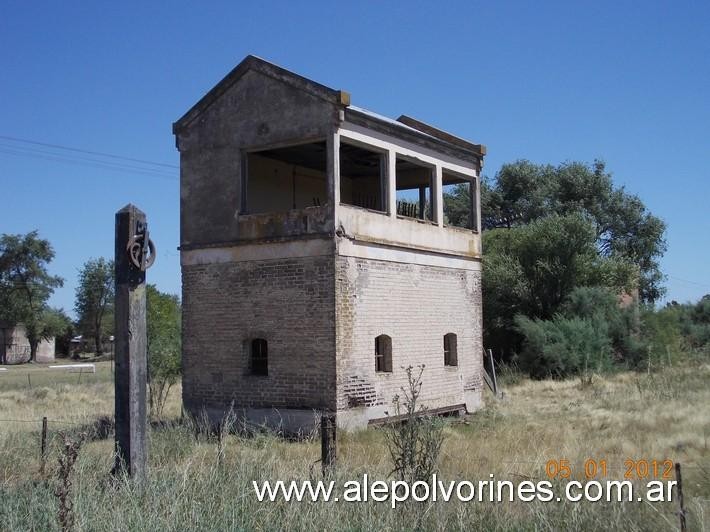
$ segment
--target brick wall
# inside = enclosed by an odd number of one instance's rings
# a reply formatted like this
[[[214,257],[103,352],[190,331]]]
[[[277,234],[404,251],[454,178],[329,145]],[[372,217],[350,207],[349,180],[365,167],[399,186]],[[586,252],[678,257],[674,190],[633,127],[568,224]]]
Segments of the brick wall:
[[[194,412],[203,408],[227,408],[233,400],[236,407],[253,407],[334,408],[335,386],[334,257],[319,256],[315,257],[190,265],[183,265],[183,397],[186,407]],[[244,341],[256,337],[268,340],[268,376],[250,376],[248,356]]]
[[[391,400],[407,382],[403,367],[426,364],[423,376],[422,397],[429,408],[437,408],[466,403],[466,395],[480,401],[482,357],[481,334],[481,271],[429,266],[347,257],[336,257],[338,361],[338,409],[371,407],[367,417],[378,417],[388,410],[392,415]],[[380,333],[392,337],[392,373],[375,373],[374,340]],[[458,346],[458,367],[444,367],[443,338],[446,333],[456,333]]]

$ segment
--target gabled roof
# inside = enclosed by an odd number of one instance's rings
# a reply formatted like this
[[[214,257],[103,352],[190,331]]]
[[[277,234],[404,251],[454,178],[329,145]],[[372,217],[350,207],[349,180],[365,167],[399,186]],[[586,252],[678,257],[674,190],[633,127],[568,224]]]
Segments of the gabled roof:
[[[199,116],[214,102],[243,77],[248,71],[253,70],[279,81],[283,82],[347,110],[346,118],[350,117],[371,127],[429,145],[440,147],[459,154],[464,153],[479,159],[486,154],[486,146],[479,144],[475,144],[420,121],[404,115],[395,120],[355,106],[351,106],[349,93],[341,90],[335,90],[292,72],[253,55],[249,55],[206,94],[186,113],[173,124],[173,133],[177,134]]]
[[[201,114],[215,101],[250,70],[254,70],[272,78],[281,81],[329,102],[338,105],[346,106],[350,104],[350,96],[347,92],[333,89],[294,73],[256,56],[249,55],[243,60],[179,119],[173,125],[173,133],[177,133]]]

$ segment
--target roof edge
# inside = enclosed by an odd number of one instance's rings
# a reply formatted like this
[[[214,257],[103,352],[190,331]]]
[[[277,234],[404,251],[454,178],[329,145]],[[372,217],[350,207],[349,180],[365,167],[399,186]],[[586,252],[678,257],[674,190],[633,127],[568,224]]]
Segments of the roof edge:
[[[186,127],[199,116],[213,103],[250,70],[254,70],[272,78],[286,83],[306,92],[337,105],[346,106],[350,104],[350,95],[345,91],[333,89],[309,79],[263,59],[253,55],[248,55],[181,117],[173,125],[173,133],[177,134]]]
[[[444,141],[449,143],[474,152],[481,156],[486,156],[486,146],[482,144],[475,144],[447,132],[406,115],[402,115],[396,119],[399,122],[412,128]]]
[[[481,164],[485,153],[485,147],[469,143],[461,139],[461,143],[453,143],[440,136],[436,136],[398,121],[369,112],[363,109],[352,107],[346,108],[346,121],[361,125],[383,133],[391,135],[436,150],[442,150],[451,156],[479,164]]]

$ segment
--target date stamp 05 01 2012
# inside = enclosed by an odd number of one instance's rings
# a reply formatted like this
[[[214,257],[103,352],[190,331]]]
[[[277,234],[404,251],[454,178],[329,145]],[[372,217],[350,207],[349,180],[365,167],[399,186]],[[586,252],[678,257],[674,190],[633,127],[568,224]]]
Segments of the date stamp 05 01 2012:
[[[593,479],[607,477],[618,469],[608,463],[606,459],[595,460],[590,458],[584,461],[581,469],[570,464],[569,459],[550,460],[546,461],[545,472],[549,479]],[[668,480],[672,479],[674,464],[673,460],[639,459],[641,460],[625,459],[623,463],[623,478],[630,480],[643,480],[647,479]]]

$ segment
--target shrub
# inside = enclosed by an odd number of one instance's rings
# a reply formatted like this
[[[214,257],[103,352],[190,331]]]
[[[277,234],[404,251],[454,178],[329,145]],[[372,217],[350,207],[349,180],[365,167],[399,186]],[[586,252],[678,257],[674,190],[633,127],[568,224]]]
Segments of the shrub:
[[[146,290],[147,300],[147,339],[150,411],[153,417],[160,419],[170,390],[178,381],[181,373],[181,313],[180,302],[177,296],[163,293],[158,290],[152,285],[148,285]]]
[[[681,356],[684,349],[680,318],[681,312],[677,308],[667,307],[662,309],[644,308],[641,314],[641,335],[647,345],[648,353],[654,362],[670,363],[677,358]]]
[[[402,420],[385,426],[385,434],[387,446],[394,465],[392,473],[397,475],[400,479],[411,483],[418,480],[428,481],[436,471],[438,459],[443,441],[443,425],[439,419],[428,414],[426,408],[418,405],[422,384],[421,377],[424,370],[423,364],[416,375],[412,366],[407,367],[408,387],[402,389],[403,397],[395,396],[393,401],[395,410],[394,415]]]
[[[60,455],[59,460],[59,468],[57,472],[57,484],[55,490],[55,495],[58,501],[58,508],[57,517],[58,523],[62,532],[69,532],[74,529],[75,516],[74,516],[72,496],[72,473],[81,448],[86,438],[86,434],[81,434],[76,438],[64,433],[59,433],[63,443],[63,451]]]
[[[618,362],[625,362],[629,365],[634,366],[647,359],[647,343],[641,340],[642,336],[638,335],[640,323],[637,307],[621,308],[618,301],[618,296],[612,291],[603,287],[578,287],[571,292],[561,307],[561,313],[568,318],[574,317],[591,320],[596,327],[606,327],[610,343],[613,349],[614,359]]]
[[[532,320],[519,314],[515,319],[517,329],[524,339],[523,349],[520,354],[520,365],[534,377],[543,378],[548,376],[561,377],[594,371],[602,371],[610,369],[612,365],[611,346],[607,327],[604,322],[586,318],[567,318],[558,314],[551,320]]]
[[[642,310],[641,329],[641,335],[647,345],[646,358],[653,364],[671,364],[678,360],[700,355],[702,359],[710,350],[710,295],[706,295],[701,300],[694,304],[679,304],[674,301],[659,309],[648,307]]]
[[[682,325],[688,341],[693,348],[704,348],[710,345],[710,295],[705,295],[700,301],[690,308],[684,317]]]

